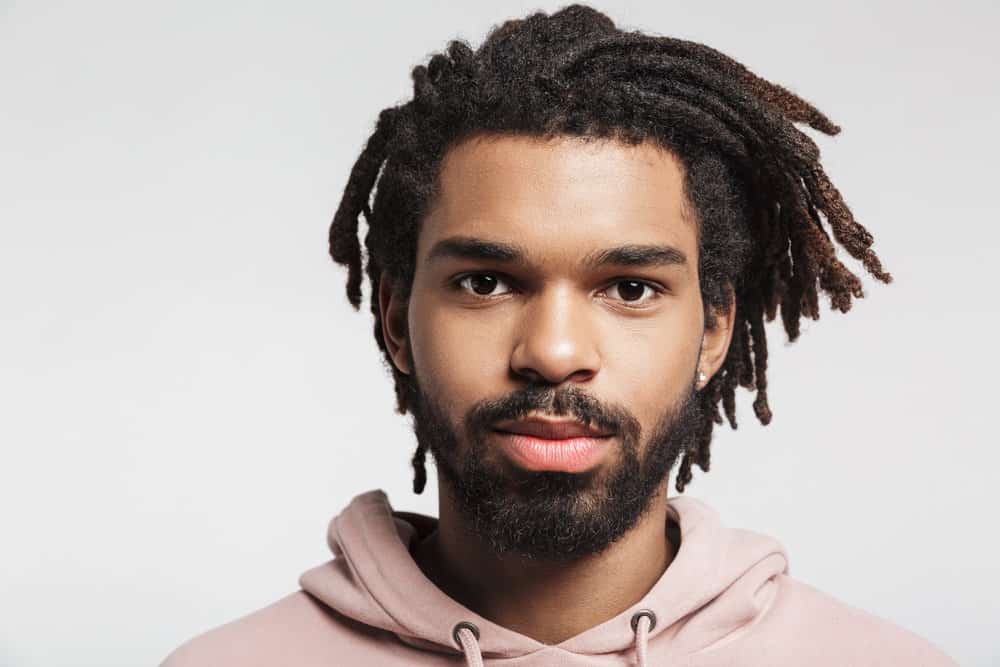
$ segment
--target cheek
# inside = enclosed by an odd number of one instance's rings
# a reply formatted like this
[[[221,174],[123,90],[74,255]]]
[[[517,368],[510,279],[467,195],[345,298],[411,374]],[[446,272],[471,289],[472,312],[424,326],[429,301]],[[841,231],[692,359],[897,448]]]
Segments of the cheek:
[[[670,316],[653,323],[643,323],[620,327],[615,336],[606,343],[603,358],[604,371],[616,385],[614,392],[628,404],[634,405],[637,415],[641,410],[658,416],[669,402],[677,398],[686,390],[694,375],[700,340],[698,336],[700,329],[694,330],[689,321],[677,322]]]
[[[506,332],[508,324],[485,316],[483,312],[457,310],[453,308],[436,308],[431,305],[412,303],[410,314],[410,331],[413,361],[423,386],[449,405],[458,405],[464,411],[469,403],[495,396],[499,386],[507,376],[510,356],[509,338]]]
[[[661,419],[665,411],[675,405],[690,388],[696,371],[701,340],[701,327],[702,313],[699,299],[688,295],[674,297],[656,317],[616,323],[614,332],[606,333],[603,354],[603,369],[607,376],[607,396],[613,396],[641,422],[645,431]]]

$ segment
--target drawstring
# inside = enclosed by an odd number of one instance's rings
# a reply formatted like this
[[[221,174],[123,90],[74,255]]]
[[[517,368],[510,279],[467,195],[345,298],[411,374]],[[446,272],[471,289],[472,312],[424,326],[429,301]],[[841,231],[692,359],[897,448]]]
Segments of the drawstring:
[[[483,667],[483,661],[478,641],[480,635],[478,627],[470,622],[464,621],[455,625],[453,631],[453,637],[464,655],[466,661],[467,667]]]
[[[632,616],[631,623],[632,628],[635,634],[635,649],[637,657],[637,663],[638,667],[647,667],[647,647],[648,633],[656,626],[656,616],[654,612],[648,609],[644,609],[637,612]]]
[[[480,635],[478,627],[470,622],[464,621],[455,625],[453,631],[453,638],[465,657],[467,667],[483,667],[483,660],[478,642]],[[647,667],[647,647],[648,635],[656,625],[656,616],[654,612],[646,608],[637,612],[632,616],[631,624],[635,637],[635,647],[638,667]]]

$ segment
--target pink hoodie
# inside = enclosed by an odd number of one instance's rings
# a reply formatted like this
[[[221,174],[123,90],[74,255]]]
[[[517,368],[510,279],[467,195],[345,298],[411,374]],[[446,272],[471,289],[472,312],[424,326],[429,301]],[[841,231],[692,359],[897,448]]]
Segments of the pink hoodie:
[[[328,540],[334,559],[301,575],[301,589],[258,611],[188,641],[170,654],[160,667],[329,667],[337,665],[503,665],[511,667],[646,665],[713,667],[745,665],[858,667],[871,665],[954,666],[958,663],[921,637],[790,577],[785,548],[772,537],[723,525],[716,511],[694,497],[680,496],[668,499],[670,519],[679,524],[681,543],[673,561],[648,594],[622,613],[559,644],[546,645],[487,620],[445,595],[419,569],[408,549],[434,527],[436,518],[393,510],[384,491],[375,490],[357,496],[330,524]],[[478,635],[461,623],[474,624]]]

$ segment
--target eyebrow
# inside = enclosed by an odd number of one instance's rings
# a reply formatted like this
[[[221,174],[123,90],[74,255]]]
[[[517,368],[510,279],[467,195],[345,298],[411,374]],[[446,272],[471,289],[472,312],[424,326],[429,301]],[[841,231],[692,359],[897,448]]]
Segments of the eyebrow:
[[[667,245],[645,244],[627,244],[592,252],[585,256],[581,262],[584,267],[594,269],[609,266],[638,267],[657,267],[687,264],[686,255],[677,248]],[[489,261],[517,264],[527,264],[527,252],[518,245],[501,242],[484,240],[472,237],[457,236],[444,239],[435,243],[428,254],[428,262],[444,258]]]

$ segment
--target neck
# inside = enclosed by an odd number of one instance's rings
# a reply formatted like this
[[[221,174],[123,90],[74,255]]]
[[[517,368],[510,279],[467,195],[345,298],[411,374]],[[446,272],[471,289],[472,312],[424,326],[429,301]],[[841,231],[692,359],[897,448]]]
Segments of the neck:
[[[507,553],[501,558],[476,536],[470,533],[446,491],[439,483],[440,514],[437,529],[424,538],[414,549],[414,558],[425,575],[441,590],[464,606],[495,623],[546,644],[558,644],[621,613],[641,599],[661,577],[676,555],[676,546],[669,541],[666,532],[666,483],[651,500],[649,511],[620,539],[600,553],[565,562],[544,561]]]

